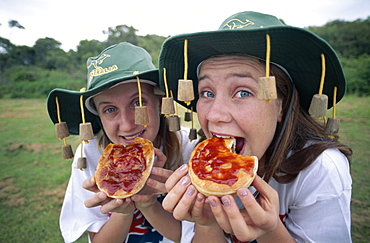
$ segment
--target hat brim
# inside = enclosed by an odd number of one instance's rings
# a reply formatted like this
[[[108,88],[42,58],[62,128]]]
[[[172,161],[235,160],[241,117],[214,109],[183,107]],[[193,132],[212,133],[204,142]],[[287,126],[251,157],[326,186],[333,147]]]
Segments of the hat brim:
[[[346,86],[344,74],[341,65],[335,52],[326,41],[314,34],[306,30],[290,26],[280,26],[278,27],[271,27],[249,30],[223,30],[177,35],[166,40],[163,44],[159,62],[160,82],[160,87],[164,90],[163,75],[163,68],[166,68],[166,75],[169,89],[173,91],[175,100],[177,100],[177,89],[178,79],[182,79],[184,74],[184,40],[188,39],[188,79],[193,80],[195,99],[190,106],[196,111],[196,103],[198,96],[197,66],[207,58],[218,55],[233,54],[244,54],[256,57],[265,60],[266,56],[266,34],[270,34],[271,44],[271,54],[270,58],[271,62],[279,65],[286,69],[290,75],[298,91],[301,105],[305,110],[309,109],[310,103],[313,95],[318,93],[320,83],[322,66],[321,61],[321,54],[324,54],[326,59],[326,72],[323,93],[327,95],[329,99],[328,109],[332,106],[334,85],[337,87],[337,102],[344,96]],[[184,102],[179,102],[185,106]]]
[[[83,97],[83,106],[85,118],[85,122],[90,122],[92,125],[94,134],[98,132],[101,128],[98,116],[90,112],[86,107],[85,102],[88,97],[95,95],[119,83],[124,83],[125,80],[131,80],[139,75],[134,75],[128,76],[126,74],[125,78],[120,77],[114,78],[108,81],[104,85],[82,92],[63,89],[55,89],[50,92],[47,101],[47,107],[48,113],[50,118],[54,124],[59,122],[58,115],[58,110],[56,101],[56,97],[58,97],[59,110],[60,118],[61,122],[66,122],[71,135],[79,135],[79,124],[82,123],[82,114],[80,104],[80,100],[81,94]],[[142,72],[139,74],[140,79],[144,79],[153,81],[158,84],[158,71],[159,70],[155,69]]]

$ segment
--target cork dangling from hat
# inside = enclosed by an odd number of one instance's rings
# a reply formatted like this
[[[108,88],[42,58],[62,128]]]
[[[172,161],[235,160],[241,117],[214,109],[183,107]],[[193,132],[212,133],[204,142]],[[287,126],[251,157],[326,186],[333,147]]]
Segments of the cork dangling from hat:
[[[178,82],[178,94],[177,98],[179,101],[183,101],[189,106],[192,100],[194,100],[194,98],[193,81],[188,79],[187,80],[188,72],[188,41],[186,38],[184,41],[184,79],[179,79]]]
[[[319,92],[312,97],[311,103],[308,111],[311,116],[320,117],[318,118],[324,117],[327,115],[326,114],[328,106],[328,96],[324,94],[323,93],[324,84],[325,80],[326,69],[325,56],[324,54],[321,54],[322,70],[321,78],[320,83]]]
[[[142,96],[140,80],[138,76],[136,76],[138,88],[139,100],[139,106],[136,106],[135,109],[135,124],[142,125],[145,127],[146,127],[149,122],[148,112],[147,111],[147,107],[142,105]]]
[[[192,113],[188,108],[185,112],[185,114],[184,121],[188,122],[192,121]]]
[[[88,140],[94,139],[94,135],[91,122],[85,122],[85,115],[84,104],[83,95],[80,95],[80,107],[81,113],[82,123],[79,124],[79,136],[81,148],[81,154],[77,162],[77,168],[81,170],[82,170],[87,167],[86,166],[86,159],[83,155],[83,149],[84,143],[88,143]],[[79,92],[83,92],[87,89],[83,88],[79,90],[81,91]]]
[[[169,125],[169,131],[173,132],[178,131],[181,129],[181,120],[179,116],[177,114],[177,102],[176,105],[175,111],[174,113],[167,116],[167,120]],[[172,90],[171,92],[170,90],[171,96],[173,98]],[[174,106],[175,108],[175,103]]]
[[[63,141],[62,150],[62,158],[65,159],[72,159],[74,156],[71,145],[69,144],[67,144],[66,138],[70,135],[67,124],[66,122],[63,122],[62,123],[60,114],[59,99],[57,95],[55,98],[57,114],[58,119],[58,123],[55,123],[56,137]]]
[[[333,96],[333,101],[332,114],[332,118],[328,118],[327,121],[324,132],[325,132],[329,137],[334,138],[336,137],[339,131],[339,129],[340,119],[336,118],[336,101],[337,91],[337,87],[334,87]]]
[[[174,101],[172,95],[170,98],[168,87],[166,75],[166,68],[163,68],[163,72],[165,88],[165,97],[162,97],[161,113],[165,115],[165,117],[167,117],[175,113]]]
[[[165,87],[165,91],[166,97],[162,97],[162,103],[161,112],[166,118],[169,125],[169,131],[173,132],[181,130],[180,129],[180,117],[176,115],[175,104],[172,93],[172,91],[169,91],[167,83],[166,72],[166,68],[163,68],[163,76]],[[172,94],[170,96],[169,92],[170,93]]]
[[[274,99],[277,99],[276,82],[275,78],[274,76],[270,76],[270,56],[271,50],[270,39],[270,35],[266,34],[266,73],[265,77],[260,77],[258,81],[258,91],[257,98],[261,100],[265,100],[269,102]]]
[[[191,128],[189,134],[189,140],[192,141],[197,139],[197,131],[194,127],[193,111],[193,108],[191,108]]]

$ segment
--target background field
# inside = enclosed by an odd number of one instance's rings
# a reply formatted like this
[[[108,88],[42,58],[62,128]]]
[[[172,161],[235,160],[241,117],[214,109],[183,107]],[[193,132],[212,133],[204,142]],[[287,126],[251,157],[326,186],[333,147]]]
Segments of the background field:
[[[59,229],[58,220],[66,186],[69,178],[71,160],[62,160],[60,152],[62,141],[55,137],[54,127],[47,116],[45,99],[0,99],[0,234],[0,242],[63,242]],[[339,103],[337,115],[341,119],[340,134],[342,142],[352,147],[354,151],[351,168],[353,180],[352,218],[353,243],[367,242],[370,237],[370,185],[369,181],[370,153],[370,97],[359,97],[349,96]],[[66,140],[75,149],[78,143],[78,137],[70,137]],[[87,242],[86,235],[78,242]]]

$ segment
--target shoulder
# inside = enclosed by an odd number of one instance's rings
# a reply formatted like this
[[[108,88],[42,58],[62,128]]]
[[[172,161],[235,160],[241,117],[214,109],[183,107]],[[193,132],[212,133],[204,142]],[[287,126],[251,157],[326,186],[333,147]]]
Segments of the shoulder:
[[[286,194],[284,197],[290,198],[289,201],[301,204],[308,205],[320,200],[325,200],[336,197],[341,197],[345,191],[351,191],[352,180],[350,174],[349,163],[345,155],[343,155],[338,149],[327,149],[320,154],[312,164],[300,172],[295,180],[287,184],[280,184],[273,180],[271,184],[279,193]]]

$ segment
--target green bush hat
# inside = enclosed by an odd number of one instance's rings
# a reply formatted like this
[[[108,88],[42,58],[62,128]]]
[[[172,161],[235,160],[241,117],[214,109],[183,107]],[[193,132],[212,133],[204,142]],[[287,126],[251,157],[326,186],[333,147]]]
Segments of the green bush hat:
[[[82,116],[80,104],[80,99],[83,95],[83,108],[85,116],[85,122],[90,122],[93,128],[93,132],[97,133],[101,128],[97,113],[87,100],[89,98],[117,85],[122,83],[137,82],[136,77],[139,77],[141,83],[148,83],[154,86],[159,84],[159,80],[158,71],[152,62],[152,58],[148,52],[142,48],[126,42],[122,42],[111,46],[102,51],[99,56],[87,58],[87,89],[84,91],[77,91],[61,89],[55,89],[50,92],[47,101],[47,107],[50,118],[54,124],[59,122],[58,115],[58,110],[56,100],[58,100],[60,118],[61,122],[66,122],[71,135],[79,135],[79,124],[82,123]]]
[[[326,63],[326,72],[323,93],[328,96],[328,108],[332,107],[334,87],[337,86],[337,102],[342,98],[345,92],[346,84],[345,77],[337,55],[327,42],[313,33],[304,29],[283,24],[279,19],[273,16],[256,12],[247,11],[238,13],[226,19],[216,31],[210,31],[178,35],[168,38],[163,44],[160,56],[159,65],[160,87],[164,88],[163,68],[166,68],[166,77],[168,84],[168,89],[173,90],[174,98],[177,99],[178,79],[184,79],[184,40],[188,39],[188,79],[193,80],[195,98],[190,105],[195,110],[198,94],[197,67],[202,61],[216,55],[235,54],[246,54],[262,60],[266,60],[266,34],[270,35],[271,48],[270,61],[288,72],[298,91],[301,105],[307,112],[314,94],[318,95],[322,71],[321,53],[325,55]],[[180,103],[186,106],[182,101]]]

